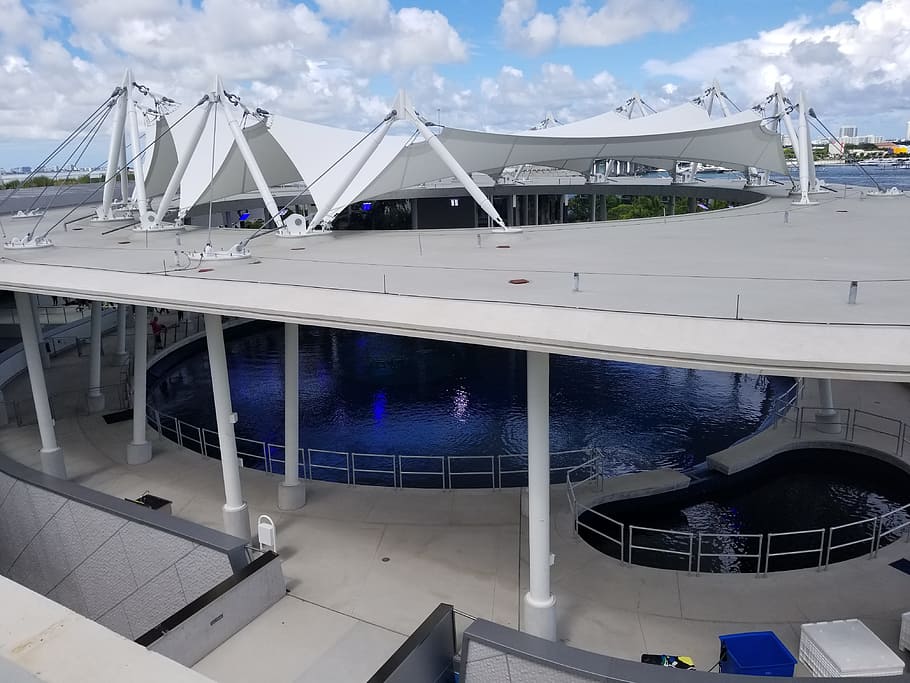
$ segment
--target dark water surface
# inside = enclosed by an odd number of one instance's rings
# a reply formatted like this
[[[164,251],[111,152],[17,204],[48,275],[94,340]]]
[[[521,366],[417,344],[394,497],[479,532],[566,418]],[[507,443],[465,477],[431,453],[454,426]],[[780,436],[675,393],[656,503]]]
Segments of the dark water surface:
[[[627,524],[696,534],[762,534],[822,529],[877,517],[910,502],[910,475],[874,458],[831,450],[803,450],[780,455],[754,472],[734,478],[720,477],[715,485],[704,486],[690,493],[656,498],[647,501],[601,505],[597,510]],[[872,536],[874,525],[870,522],[825,535],[824,542],[820,533],[772,539],[773,552],[804,550],[823,546],[822,560],[827,553],[827,544],[836,546]],[[687,569],[688,557],[646,550],[634,550],[634,563],[665,568]],[[705,553],[730,552],[757,554],[758,540],[710,538],[704,542]],[[634,544],[687,552],[687,537],[642,532],[637,534]],[[770,570],[818,566],[819,552],[808,552],[795,556],[771,557]],[[704,558],[703,570],[756,571],[755,559]],[[840,548],[831,551],[832,562],[868,554],[872,540]],[[891,515],[882,525],[883,533],[908,520],[907,513]],[[596,535],[583,533],[584,537],[600,548]],[[883,543],[896,540],[896,534],[883,537]],[[604,547],[605,551],[616,556],[616,549]],[[767,552],[766,535],[761,544]]]

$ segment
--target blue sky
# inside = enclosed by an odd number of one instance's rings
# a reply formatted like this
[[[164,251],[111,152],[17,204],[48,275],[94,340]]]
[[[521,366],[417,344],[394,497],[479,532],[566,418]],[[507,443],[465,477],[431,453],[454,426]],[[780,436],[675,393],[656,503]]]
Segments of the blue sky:
[[[658,110],[692,97],[715,77],[741,107],[750,106],[768,92],[776,79],[791,91],[806,87],[813,107],[830,127],[857,123],[863,132],[902,137],[910,114],[910,56],[896,46],[910,44],[910,0],[809,0],[744,3],[713,0],[493,0],[482,2],[362,0],[192,0],[0,0],[0,83],[7,97],[0,107],[0,168],[33,163],[108,94],[128,65],[139,81],[182,102],[197,99],[216,71],[249,102],[292,116],[360,128],[373,126],[401,86],[408,89],[418,108],[452,125],[500,130],[527,128],[552,111],[561,120],[573,120],[614,108],[637,91]]]

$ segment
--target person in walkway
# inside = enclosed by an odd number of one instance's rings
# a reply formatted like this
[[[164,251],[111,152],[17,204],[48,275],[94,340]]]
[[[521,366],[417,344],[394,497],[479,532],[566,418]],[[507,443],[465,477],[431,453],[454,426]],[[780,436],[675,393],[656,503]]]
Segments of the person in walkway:
[[[151,330],[154,336],[154,349],[155,351],[163,349],[162,336],[162,332],[166,329],[159,321],[157,316],[155,316],[150,323]]]

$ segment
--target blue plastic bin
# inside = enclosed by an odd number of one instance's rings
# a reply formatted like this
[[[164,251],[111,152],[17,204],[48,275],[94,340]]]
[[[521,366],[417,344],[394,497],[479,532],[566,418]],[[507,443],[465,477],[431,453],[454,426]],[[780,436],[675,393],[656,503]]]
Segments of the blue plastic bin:
[[[718,636],[721,643],[720,672],[725,673],[764,676],[772,676],[793,677],[796,660],[793,656],[773,632],[766,631],[733,634]]]

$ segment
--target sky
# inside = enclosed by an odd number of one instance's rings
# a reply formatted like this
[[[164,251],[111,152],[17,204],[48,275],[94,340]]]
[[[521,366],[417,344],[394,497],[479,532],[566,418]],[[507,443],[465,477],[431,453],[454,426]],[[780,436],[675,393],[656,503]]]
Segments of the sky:
[[[910,115],[910,0],[773,0],[762,2],[711,0],[304,0],[0,0],[0,168],[35,164],[103,101],[131,67],[135,81],[180,102],[195,103],[217,75],[250,106],[306,120],[367,130],[384,117],[398,89],[405,88],[419,112],[448,126],[501,131],[528,129],[550,113],[564,123],[613,109],[636,92],[657,111],[695,97],[716,78],[724,92],[742,109],[753,105],[770,93],[776,80],[794,97],[803,88],[820,119],[834,131],[841,125],[858,125],[861,133],[903,138]],[[107,154],[99,141],[86,152],[83,165],[99,164]]]

